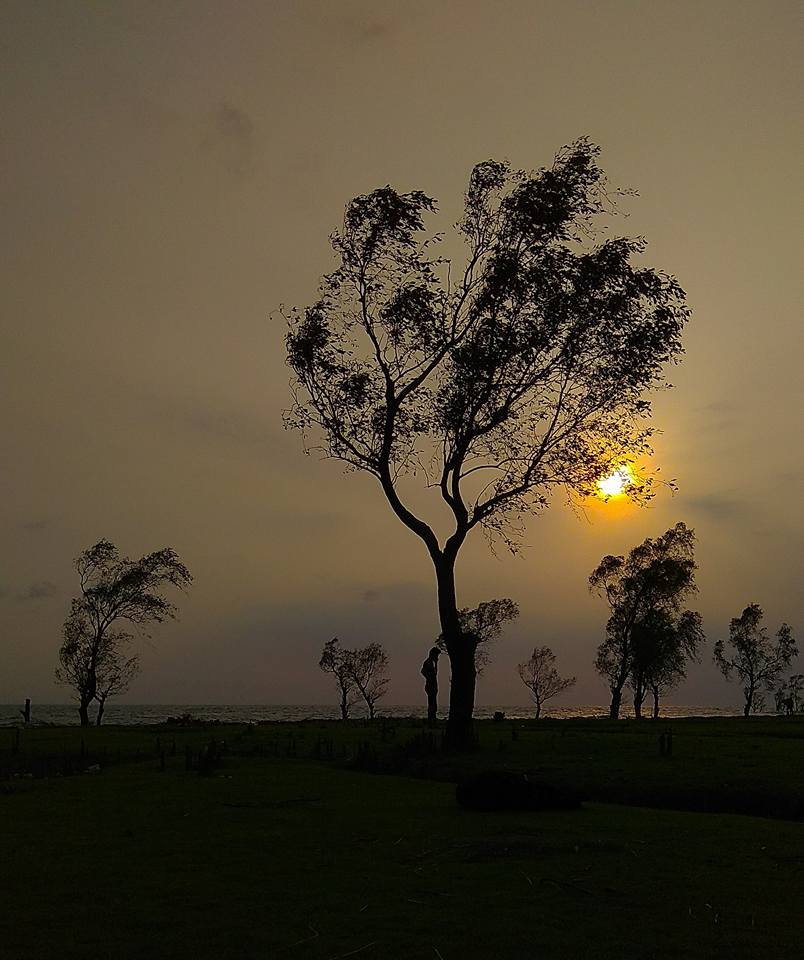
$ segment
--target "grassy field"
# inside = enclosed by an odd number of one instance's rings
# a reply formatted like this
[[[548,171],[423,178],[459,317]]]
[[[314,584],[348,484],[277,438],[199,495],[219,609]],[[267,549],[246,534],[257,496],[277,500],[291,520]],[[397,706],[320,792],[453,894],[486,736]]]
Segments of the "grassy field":
[[[440,754],[440,727],[432,731],[420,721],[309,721],[301,723],[269,723],[249,728],[242,725],[111,727],[82,729],[73,727],[0,730],[0,780],[16,772],[51,777],[99,763],[103,766],[134,760],[183,758],[187,748],[195,752],[212,738],[240,755],[296,759],[454,782],[471,770],[498,767],[530,772],[550,782],[579,790],[588,800],[685,810],[752,814],[804,820],[804,716],[651,721],[564,720],[477,722],[480,750],[457,758]],[[673,733],[673,756],[660,756],[658,735]]]
[[[343,957],[523,960],[534,958],[710,958],[801,957],[804,940],[804,824],[789,820],[625,806],[627,788],[648,782],[654,792],[680,784],[682,801],[701,778],[710,794],[721,781],[781,797],[801,796],[803,725],[798,721],[673,721],[674,757],[658,757],[657,728],[629,723],[480,724],[481,750],[458,763],[430,750],[421,723],[266,725],[250,731],[236,727],[187,728],[33,729],[0,746],[0,814],[0,956],[38,958],[332,958]],[[476,814],[458,809],[449,777],[475,765],[538,769],[545,779],[587,786],[595,796],[619,784],[619,805],[590,802],[574,813]],[[227,750],[209,777],[185,766],[212,737]],[[361,766],[416,770],[418,777],[369,774]]]

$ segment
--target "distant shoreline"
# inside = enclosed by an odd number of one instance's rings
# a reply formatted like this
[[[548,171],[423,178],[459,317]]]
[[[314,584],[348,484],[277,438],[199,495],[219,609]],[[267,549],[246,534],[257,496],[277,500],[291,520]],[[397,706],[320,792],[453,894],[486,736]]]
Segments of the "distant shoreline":
[[[305,704],[278,705],[262,704],[112,704],[106,707],[104,723],[110,725],[153,725],[163,723],[169,718],[189,714],[201,721],[228,723],[295,722],[307,720],[339,720],[337,705]],[[38,704],[34,701],[32,705],[32,725],[78,725],[78,712],[75,704]],[[725,707],[669,704],[662,710],[661,719],[723,717],[742,716],[740,707]],[[608,717],[608,706],[599,704],[557,708],[545,713],[545,719],[603,719]],[[531,720],[534,715],[533,706],[520,705],[477,706],[475,716],[479,720],[492,719],[495,712],[503,712],[508,720]],[[424,705],[389,705],[379,710],[379,716],[394,719],[426,717]],[[0,727],[22,725],[21,704],[0,704]],[[634,719],[626,706],[622,711],[621,720]],[[357,720],[364,719],[363,713],[356,709],[351,718]],[[774,716],[773,710],[756,716]],[[446,702],[439,715],[446,716]]]

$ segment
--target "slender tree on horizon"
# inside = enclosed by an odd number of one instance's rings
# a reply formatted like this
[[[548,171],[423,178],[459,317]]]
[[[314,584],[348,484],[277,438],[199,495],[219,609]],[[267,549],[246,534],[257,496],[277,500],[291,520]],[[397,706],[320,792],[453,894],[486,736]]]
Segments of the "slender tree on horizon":
[[[321,670],[332,675],[336,682],[340,697],[339,705],[342,720],[347,720],[351,709],[359,699],[348,661],[350,652],[341,647],[339,639],[336,637],[325,643],[319,662],[319,666]]]
[[[138,658],[126,654],[133,635],[115,627],[122,622],[133,625],[142,631],[152,624],[175,618],[178,610],[163,594],[167,587],[186,588],[192,581],[191,574],[171,548],[164,548],[135,560],[121,556],[113,543],[102,540],[80,554],[74,564],[79,577],[80,595],[72,600],[70,612],[65,620],[56,676],[57,683],[72,687],[77,695],[81,726],[89,726],[89,707],[94,700],[99,706],[97,724],[101,722],[106,699],[127,689],[138,668]]]
[[[466,254],[456,262],[436,252],[440,234],[424,237],[425,219],[436,210],[435,201],[420,190],[399,193],[389,185],[353,199],[346,208],[342,227],[331,238],[338,265],[322,281],[318,300],[308,308],[288,313],[287,357],[293,372],[293,405],[286,415],[286,425],[301,430],[324,455],[374,476],[394,515],[421,541],[434,568],[440,628],[452,670],[446,744],[456,750],[471,747],[477,648],[461,629],[455,571],[457,558],[468,536],[477,528],[515,551],[521,543],[526,516],[548,504],[555,489],[572,498],[591,494],[598,479],[650,450],[650,405],[644,394],[664,384],[663,368],[682,354],[681,333],[689,314],[682,289],[672,276],[641,265],[645,241],[615,236],[598,241],[597,223],[614,212],[618,191],[610,191],[598,161],[599,148],[582,138],[560,151],[551,166],[531,172],[513,170],[505,161],[485,160],[472,169],[457,232]],[[416,478],[439,499],[446,519],[443,528],[424,519],[405,485]],[[651,477],[630,486],[629,496],[650,497]]]
[[[372,642],[366,646],[348,651],[347,668],[356,688],[366,705],[368,711],[369,719],[374,719],[377,702],[386,694],[390,679],[385,675],[388,668],[388,656],[382,645],[376,642]]]
[[[543,706],[549,700],[571,688],[576,682],[576,677],[562,678],[555,665],[556,657],[552,650],[547,646],[535,647],[532,654],[528,661],[518,664],[518,673],[522,681],[530,691],[536,708],[535,714],[536,719],[540,719]]]
[[[778,683],[783,671],[788,668],[798,651],[791,628],[787,623],[782,623],[774,638],[770,638],[766,628],[761,624],[765,614],[758,604],[752,603],[745,608],[740,617],[730,620],[728,642],[721,637],[715,643],[713,659],[728,681],[734,672],[743,686],[744,703],[743,714],[746,718],[764,707],[764,691],[772,691]]]

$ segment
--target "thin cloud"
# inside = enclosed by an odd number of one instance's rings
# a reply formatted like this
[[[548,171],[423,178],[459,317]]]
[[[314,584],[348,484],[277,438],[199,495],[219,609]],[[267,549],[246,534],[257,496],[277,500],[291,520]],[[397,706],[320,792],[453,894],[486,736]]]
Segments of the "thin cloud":
[[[23,528],[32,532],[38,532],[53,526],[53,521],[47,518],[42,518],[23,523]]]
[[[223,102],[216,108],[201,145],[232,175],[238,177],[243,175],[252,167],[255,151],[254,123],[247,112],[227,102]]]
[[[18,595],[18,598],[23,601],[31,601],[35,602],[47,599],[55,595],[58,591],[56,585],[49,581],[43,580],[32,584]]]
[[[711,519],[721,521],[731,520],[738,517],[744,517],[753,512],[750,503],[728,494],[719,494],[711,493],[688,500],[688,507],[694,512],[702,514]]]

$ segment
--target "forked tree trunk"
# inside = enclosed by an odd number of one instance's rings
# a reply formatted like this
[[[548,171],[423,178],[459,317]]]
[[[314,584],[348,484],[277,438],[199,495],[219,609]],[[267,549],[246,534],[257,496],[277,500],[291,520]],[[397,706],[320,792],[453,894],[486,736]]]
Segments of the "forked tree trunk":
[[[456,751],[471,750],[475,745],[473,718],[476,678],[475,645],[466,641],[461,632],[457,607],[454,572],[454,560],[442,556],[434,561],[436,571],[440,625],[450,662],[451,675],[450,684],[449,711],[445,736],[445,748]]]
[[[80,725],[83,727],[89,727],[89,718],[88,711],[89,701],[80,700],[79,707]]]

